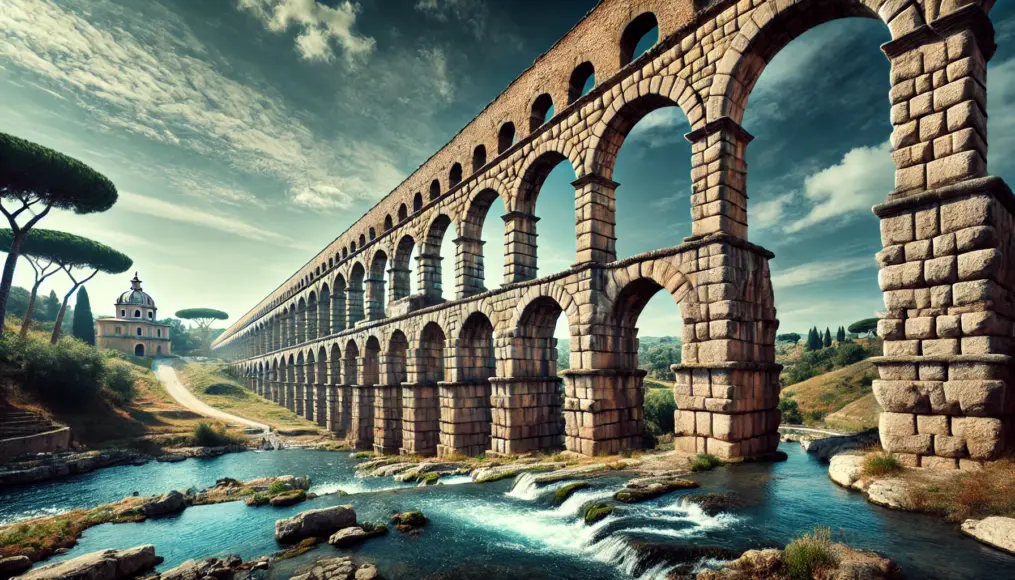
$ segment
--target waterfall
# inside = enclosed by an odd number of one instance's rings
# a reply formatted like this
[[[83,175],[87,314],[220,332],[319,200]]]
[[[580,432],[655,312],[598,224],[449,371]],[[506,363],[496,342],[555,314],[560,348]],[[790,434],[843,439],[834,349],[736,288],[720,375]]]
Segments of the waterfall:
[[[526,472],[517,476],[511,490],[505,495],[526,501],[533,501],[537,499],[540,493],[540,490],[535,480],[535,476],[531,473]]]

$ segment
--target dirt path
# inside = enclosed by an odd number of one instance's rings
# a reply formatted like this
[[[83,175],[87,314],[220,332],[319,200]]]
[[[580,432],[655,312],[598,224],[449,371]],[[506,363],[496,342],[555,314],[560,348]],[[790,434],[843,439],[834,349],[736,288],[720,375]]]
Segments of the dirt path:
[[[190,410],[201,415],[224,421],[230,424],[237,424],[243,426],[257,428],[267,433],[270,429],[267,425],[219,410],[205,403],[192,394],[180,381],[173,367],[155,360],[153,364],[153,371],[169,393],[178,403]]]

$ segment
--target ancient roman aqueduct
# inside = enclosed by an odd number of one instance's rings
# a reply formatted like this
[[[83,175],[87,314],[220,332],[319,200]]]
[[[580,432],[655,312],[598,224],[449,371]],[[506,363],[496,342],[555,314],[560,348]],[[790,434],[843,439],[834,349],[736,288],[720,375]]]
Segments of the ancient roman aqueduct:
[[[777,322],[768,267],[772,254],[748,241],[745,149],[752,138],[740,125],[752,88],[770,58],[802,32],[834,18],[869,17],[885,22],[893,39],[881,47],[891,62],[891,123],[897,186],[874,211],[881,220],[880,282],[886,304],[877,329],[885,341],[874,391],[884,411],[880,425],[882,444],[909,465],[949,469],[974,467],[1015,446],[1015,387],[1012,383],[1015,301],[1015,198],[1002,180],[988,176],[986,164],[986,64],[995,51],[990,0],[604,0],[446,145],[337,239],[223,334],[215,344],[263,395],[339,433],[361,448],[394,453],[514,453],[561,447],[586,454],[612,453],[642,445],[642,371],[637,368],[637,320],[650,296],[662,289],[678,301],[683,319],[683,364],[674,365],[677,449],[729,457],[765,455],[777,446],[779,367],[773,360]],[[647,113],[664,106],[679,106],[692,126],[692,235],[678,246],[616,260],[613,164],[629,130]],[[569,270],[537,278],[536,200],[543,180],[557,163],[570,163],[575,173],[577,262]],[[504,286],[491,292],[484,288],[482,226],[493,199],[505,201]],[[455,235],[455,299],[442,297],[440,248],[444,235]],[[557,375],[554,324],[562,314],[570,327],[570,369]],[[659,43],[632,59],[639,37],[658,26]],[[416,246],[419,294],[409,295],[410,258]],[[596,87],[581,95],[590,74]]]

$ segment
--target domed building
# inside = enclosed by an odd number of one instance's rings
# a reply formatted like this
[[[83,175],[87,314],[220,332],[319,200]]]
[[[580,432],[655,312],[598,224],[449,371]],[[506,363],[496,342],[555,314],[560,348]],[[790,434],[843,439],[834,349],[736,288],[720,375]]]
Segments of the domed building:
[[[157,309],[151,296],[142,290],[141,281],[135,272],[135,276],[131,281],[131,289],[121,294],[115,304],[115,316],[111,318],[101,318],[96,320],[96,345],[100,348],[116,350],[137,356],[146,356],[153,357],[171,355],[170,326],[157,323]]]

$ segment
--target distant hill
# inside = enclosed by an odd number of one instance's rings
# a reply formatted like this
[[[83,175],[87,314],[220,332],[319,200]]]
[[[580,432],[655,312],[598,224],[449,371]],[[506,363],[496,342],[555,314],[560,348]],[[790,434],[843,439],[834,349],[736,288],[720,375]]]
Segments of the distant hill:
[[[672,373],[669,369],[670,365],[681,363],[682,342],[680,337],[669,336],[649,337],[639,337],[639,368],[649,371],[648,382],[660,381],[668,386],[672,385],[673,378]],[[558,359],[558,372],[569,369],[569,339],[559,338],[557,343]]]
[[[877,425],[877,416],[880,411],[872,392],[871,385],[877,374],[876,368],[868,359],[783,388],[781,397],[796,402],[806,423],[822,423],[830,427],[846,430],[857,430],[869,428]]]

